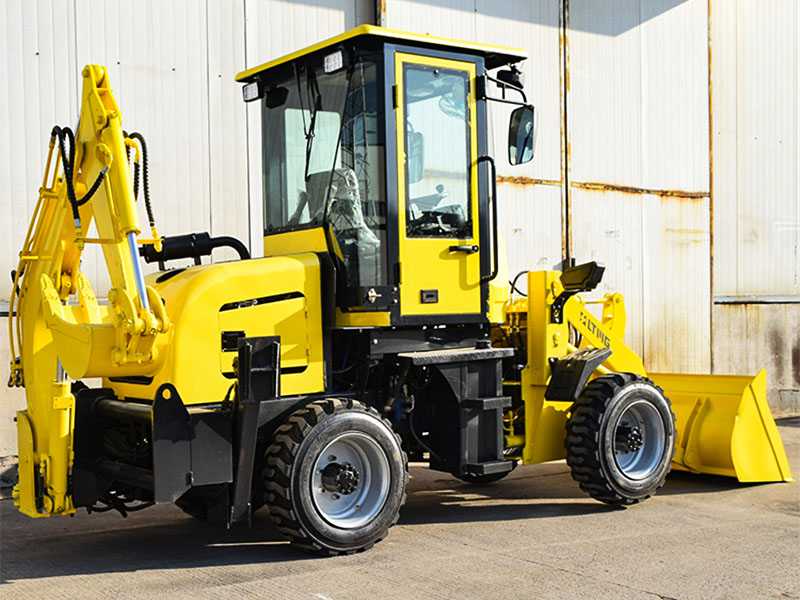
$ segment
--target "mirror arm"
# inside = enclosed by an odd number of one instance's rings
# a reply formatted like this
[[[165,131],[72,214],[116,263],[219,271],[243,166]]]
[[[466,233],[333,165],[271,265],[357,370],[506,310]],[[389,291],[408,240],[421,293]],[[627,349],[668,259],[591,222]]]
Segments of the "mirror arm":
[[[497,187],[496,185],[497,177],[495,161],[491,156],[484,155],[477,158],[476,164],[483,162],[488,162],[491,169],[491,188],[492,192],[491,196],[492,204],[492,230],[490,229],[489,233],[492,237],[492,269],[491,274],[481,277],[481,283],[489,282],[493,280],[497,277],[499,270],[499,247],[497,225]]]
[[[481,99],[521,106],[527,105],[527,98],[523,89],[512,86],[504,82],[492,77],[485,73],[480,79],[484,79],[481,89],[482,89],[483,93],[478,95]],[[496,83],[502,89],[502,95],[500,98],[488,96],[487,87],[486,80]],[[514,100],[506,97],[506,90],[515,91],[519,93],[522,97],[522,101]]]

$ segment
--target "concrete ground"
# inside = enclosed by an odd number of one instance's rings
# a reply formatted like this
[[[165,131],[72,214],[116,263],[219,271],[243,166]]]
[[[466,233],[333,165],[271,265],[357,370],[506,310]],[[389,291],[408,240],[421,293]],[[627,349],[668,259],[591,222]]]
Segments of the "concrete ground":
[[[195,521],[170,504],[132,514],[126,519],[111,513],[33,520],[18,514],[10,500],[0,501],[0,598],[172,598],[283,598],[321,600],[358,599],[551,598],[576,599],[800,598],[800,483],[744,485],[722,478],[673,473],[659,495],[641,505],[623,510],[612,510],[584,496],[569,475],[566,465],[562,462],[518,469],[503,482],[477,488],[420,467],[412,467],[408,502],[387,539],[368,552],[348,557],[315,558],[293,549],[281,539],[262,512],[257,514],[251,529],[243,526],[229,531]],[[795,477],[800,477],[800,418],[779,423]]]

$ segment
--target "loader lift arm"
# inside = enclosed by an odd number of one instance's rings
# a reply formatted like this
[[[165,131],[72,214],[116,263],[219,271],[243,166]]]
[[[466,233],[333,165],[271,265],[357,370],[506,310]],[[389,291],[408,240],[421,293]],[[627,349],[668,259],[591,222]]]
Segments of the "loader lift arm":
[[[21,511],[33,517],[74,512],[67,484],[72,460],[72,422],[74,418],[74,401],[67,378],[148,375],[158,367],[170,324],[161,299],[152,288],[145,285],[138,253],[140,226],[126,149],[137,145],[123,134],[121,115],[108,83],[106,69],[92,64],[84,69],[79,126],[75,134],[62,128],[53,129],[42,185],[14,278],[9,316],[9,332],[12,357],[10,385],[26,387],[27,409],[17,414],[20,443],[20,483],[14,495]],[[111,281],[108,306],[99,304],[87,277],[79,269],[85,244],[100,244]],[[94,222],[99,237],[85,237]],[[151,222],[154,239],[147,242],[160,246],[157,232]],[[77,294],[77,303],[69,299]]]
[[[739,376],[648,373],[641,358],[624,341],[626,318],[624,299],[620,293],[609,293],[597,300],[584,299],[577,291],[590,291],[600,282],[589,262],[561,273],[553,271],[529,272],[528,277],[528,297],[512,301],[506,309],[508,336],[525,329],[527,364],[521,375],[524,422],[514,426],[515,414],[506,436],[506,448],[517,448],[517,456],[525,465],[565,458],[564,427],[573,405],[589,377],[623,373],[652,379],[670,401],[675,415],[675,453],[671,465],[676,469],[738,478],[742,482],[769,481],[788,481],[792,479],[785,450],[766,401],[766,375],[763,370],[754,377]],[[587,309],[592,304],[603,307],[599,318]]]

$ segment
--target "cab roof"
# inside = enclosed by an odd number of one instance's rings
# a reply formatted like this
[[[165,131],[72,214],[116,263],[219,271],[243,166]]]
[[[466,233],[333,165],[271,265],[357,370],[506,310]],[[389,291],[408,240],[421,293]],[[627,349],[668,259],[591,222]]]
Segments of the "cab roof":
[[[363,25],[347,32],[244,71],[236,75],[236,81],[247,82],[253,79],[258,74],[301,57],[330,47],[334,47],[346,41],[369,37],[378,38],[386,42],[396,42],[433,49],[462,51],[483,56],[486,62],[486,68],[491,69],[508,64],[516,63],[529,57],[527,52],[521,49],[511,48],[463,41],[437,37],[424,34],[418,34],[388,29],[372,25]]]

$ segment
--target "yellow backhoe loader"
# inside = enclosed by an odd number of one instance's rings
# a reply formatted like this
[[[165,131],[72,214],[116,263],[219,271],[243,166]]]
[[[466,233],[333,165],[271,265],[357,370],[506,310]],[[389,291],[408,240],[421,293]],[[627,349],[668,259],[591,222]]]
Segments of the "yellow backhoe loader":
[[[625,308],[620,293],[589,301],[580,295],[596,288],[604,268],[595,262],[554,271],[527,272],[527,297],[519,295],[522,273],[509,288],[503,246],[498,234],[495,160],[488,154],[487,113],[490,103],[511,104],[507,160],[516,165],[534,156],[535,119],[515,66],[527,56],[522,51],[364,26],[239,74],[245,100],[262,106],[264,258],[252,259],[242,242],[199,233],[160,237],[149,196],[146,146],[142,134],[125,132],[106,69],[92,64],[84,68],[79,127],[53,129],[45,174],[13,284],[10,315],[11,385],[26,387],[27,409],[18,413],[19,480],[13,495],[21,513],[35,517],[116,509],[123,514],[157,503],[174,501],[190,515],[227,524],[246,522],[263,503],[283,534],[300,546],[329,555],[367,549],[386,535],[404,502],[409,457],[468,482],[489,484],[523,465],[566,458],[574,477],[588,494],[611,505],[632,505],[656,493],[671,467],[753,481],[790,480],[784,448],[765,400],[765,377],[647,374],[641,359],[624,344]],[[112,279],[107,302],[98,300],[80,265],[86,244],[99,244]],[[241,260],[203,265],[201,259],[223,245],[238,251]],[[142,238],[137,203],[140,176],[152,237]],[[142,262],[159,263],[159,271],[144,277]],[[83,384],[85,378],[103,378],[100,389]]]

